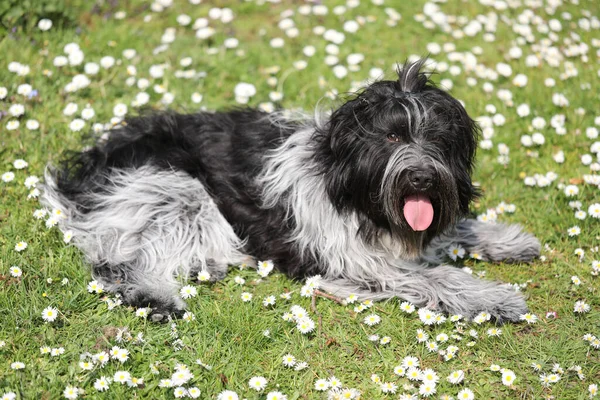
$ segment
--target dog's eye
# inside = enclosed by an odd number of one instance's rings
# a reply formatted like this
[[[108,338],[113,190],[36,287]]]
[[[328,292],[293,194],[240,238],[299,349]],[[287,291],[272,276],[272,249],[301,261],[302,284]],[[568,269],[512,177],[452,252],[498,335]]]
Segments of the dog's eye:
[[[390,133],[387,135],[387,139],[392,142],[400,142],[400,138],[397,134],[393,133]]]

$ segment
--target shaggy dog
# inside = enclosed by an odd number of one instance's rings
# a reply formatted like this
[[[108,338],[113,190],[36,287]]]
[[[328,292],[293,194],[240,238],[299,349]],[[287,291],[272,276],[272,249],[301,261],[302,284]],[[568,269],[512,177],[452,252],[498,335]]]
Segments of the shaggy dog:
[[[356,293],[361,300],[399,297],[416,305],[471,318],[485,310],[499,322],[516,321],[527,309],[524,298],[509,285],[481,280],[455,267],[441,264],[450,245],[458,245],[491,261],[527,262],[540,254],[539,240],[514,225],[490,224],[467,218],[470,202],[479,195],[470,178],[479,130],[460,102],[431,83],[421,61],[400,67],[397,80],[374,82],[322,121],[306,118],[300,120],[250,109],[186,115],[167,113],[131,118],[89,149],[68,158],[60,168],[48,168],[45,179],[44,203],[65,213],[60,228],[73,231],[73,241],[91,263],[94,277],[110,291],[121,294],[124,303],[138,307],[150,307],[153,321],[184,311],[185,303],[178,295],[179,281],[205,271],[215,280],[223,278],[229,266],[255,260],[272,260],[278,269],[295,279],[321,274],[321,288],[340,298]]]

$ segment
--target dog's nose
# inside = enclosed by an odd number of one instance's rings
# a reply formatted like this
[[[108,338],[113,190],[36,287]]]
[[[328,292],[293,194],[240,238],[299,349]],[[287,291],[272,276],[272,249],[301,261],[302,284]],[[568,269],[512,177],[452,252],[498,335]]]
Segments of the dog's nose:
[[[418,191],[426,191],[434,185],[435,179],[435,173],[432,169],[428,168],[421,168],[409,172],[409,176],[408,177],[411,185]]]

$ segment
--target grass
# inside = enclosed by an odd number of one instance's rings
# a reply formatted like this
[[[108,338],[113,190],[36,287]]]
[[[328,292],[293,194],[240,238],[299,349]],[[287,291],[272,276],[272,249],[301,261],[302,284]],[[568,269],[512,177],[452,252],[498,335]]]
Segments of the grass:
[[[457,40],[439,28],[428,29],[413,17],[424,10],[418,2],[389,2],[383,7],[366,1],[338,16],[333,13],[333,1],[326,16],[300,15],[294,1],[281,4],[222,2],[234,10],[235,19],[227,24],[210,20],[217,33],[208,40],[197,39],[191,27],[178,26],[176,16],[185,13],[194,19],[207,16],[211,6],[205,2],[197,6],[181,1],[157,14],[145,3],[133,0],[117,10],[106,4],[92,10],[90,5],[78,4],[78,28],[23,31],[18,29],[0,40],[0,83],[9,93],[0,103],[0,111],[7,112],[12,103],[25,104],[25,113],[17,130],[7,130],[8,116],[0,118],[0,173],[14,171],[15,179],[0,186],[0,394],[14,392],[19,399],[52,399],[62,397],[67,385],[81,388],[80,398],[172,398],[174,389],[158,388],[160,380],[170,377],[177,363],[188,365],[195,376],[185,387],[198,386],[204,398],[214,398],[225,388],[249,399],[266,399],[266,392],[279,390],[292,399],[315,399],[327,396],[314,390],[314,381],[335,375],[347,387],[359,389],[363,399],[397,398],[399,392],[416,393],[415,389],[401,387],[410,382],[392,372],[408,354],[419,358],[422,368],[433,368],[441,378],[434,398],[469,388],[480,399],[587,399],[589,384],[600,384],[600,352],[582,339],[585,334],[600,336],[600,301],[598,277],[592,276],[592,261],[599,258],[600,219],[576,220],[568,201],[580,200],[584,211],[598,200],[598,187],[582,182],[591,169],[579,160],[595,140],[584,135],[598,114],[598,29],[584,30],[576,22],[587,15],[600,15],[600,6],[592,0],[580,0],[581,5],[563,4],[552,14],[543,8],[530,8],[543,25],[555,17],[563,24],[554,41],[564,54],[568,41],[589,45],[587,62],[580,57],[563,58],[558,66],[527,67],[524,56],[540,53],[537,47],[548,35],[533,28],[534,43],[520,45],[525,55],[509,61],[507,51],[521,40],[503,18],[514,22],[525,6],[500,11],[494,41],[485,41],[483,33]],[[491,324],[456,326],[450,323],[426,328],[415,315],[403,314],[396,299],[376,304],[373,311],[383,318],[374,328],[361,323],[366,314],[321,298],[316,301],[317,314],[308,311],[318,323],[315,332],[304,336],[280,317],[295,303],[310,310],[310,300],[298,295],[301,285],[275,273],[257,284],[256,272],[234,268],[221,283],[197,286],[198,295],[187,303],[196,320],[174,322],[182,347],[175,351],[171,324],[151,324],[124,306],[109,310],[101,297],[86,290],[91,275],[77,248],[64,244],[62,233],[31,216],[40,206],[22,183],[30,175],[42,176],[45,164],[57,162],[65,149],[81,149],[84,133],[68,129],[73,116],[62,115],[67,102],[75,102],[81,108],[90,103],[97,115],[85,125],[109,121],[117,103],[129,105],[140,89],[126,84],[128,64],[137,67],[137,78],[151,79],[149,108],[164,109],[151,85],[160,84],[176,97],[169,107],[181,111],[234,107],[234,86],[241,81],[255,84],[257,91],[250,105],[269,101],[268,77],[278,78],[275,88],[285,94],[278,106],[311,110],[331,90],[346,94],[356,81],[367,79],[370,68],[382,68],[391,79],[393,65],[411,55],[427,55],[427,43],[453,43],[459,53],[482,47],[477,63],[493,69],[501,61],[511,65],[512,77],[493,80],[478,78],[476,86],[468,86],[467,78],[476,76],[445,51],[430,58],[462,67],[457,77],[443,70],[433,80],[452,79],[452,94],[463,101],[472,117],[495,115],[485,109],[491,103],[507,122],[495,128],[492,150],[479,150],[475,177],[486,194],[472,209],[478,215],[504,201],[517,205],[516,213],[499,215],[499,221],[522,224],[548,246],[541,259],[530,264],[506,265],[466,260],[460,263],[491,279],[523,284],[531,311],[540,318],[536,324],[505,325],[499,338],[486,336]],[[339,80],[324,62],[326,41],[311,32],[316,25],[342,31],[344,21],[365,18],[357,34],[347,33],[338,58],[343,65],[349,53],[365,54],[360,69]],[[84,66],[54,67],[53,61],[70,42],[78,43],[85,55],[84,64],[111,55],[122,63],[91,77],[90,87],[69,94],[63,88]],[[431,335],[460,333],[463,338],[439,346],[458,345],[457,358],[445,361],[416,340],[416,329],[423,329]],[[112,359],[105,367],[82,371],[79,355],[107,350],[116,345],[128,349],[131,357],[123,365]],[[495,11],[478,3],[450,0],[439,8],[449,15],[464,16],[470,20]],[[112,377],[119,369],[145,381],[138,389],[112,382],[107,393],[98,393],[92,385],[101,376]],[[542,131],[546,144],[526,149],[520,142],[521,135],[532,133],[531,120],[540,115],[548,123]],[[300,34],[290,39],[278,27],[281,12],[295,8],[294,22]],[[206,78],[176,79],[180,58],[193,57],[192,69],[206,72]],[[547,187],[526,187],[523,177],[555,171],[559,178]],[[500,373],[489,371],[492,363],[515,372],[517,379],[513,386],[502,385]],[[564,369],[559,382],[544,388],[538,375],[550,374],[554,363]],[[153,54],[166,28],[176,27],[176,40],[162,52]],[[399,385],[398,393],[385,395],[371,379],[372,374]],[[290,353],[310,366],[300,371],[282,366],[282,356]],[[548,122],[556,114],[566,115],[566,135],[557,135]],[[248,379],[261,375],[269,380],[262,395],[248,388]],[[31,66],[29,75],[21,76],[7,71],[12,60]],[[61,312],[55,323],[44,323],[40,313],[50,305]],[[170,65],[162,79],[149,78],[149,66],[165,63]],[[403,18],[394,26],[388,26],[385,7],[394,6]],[[510,160],[506,166],[497,161],[499,142],[510,147]],[[40,94],[30,99],[16,93],[18,85],[28,83]],[[452,385],[444,378],[459,368],[466,374],[461,385]],[[513,95],[513,107],[498,99],[497,89],[509,89]],[[552,103],[552,94],[563,93],[571,103],[562,109]],[[592,311],[580,315],[572,312],[577,300],[586,300]],[[577,197],[567,198],[561,189],[572,182],[580,188]],[[392,337],[390,345],[380,345],[367,340],[370,334]],[[528,76],[528,84],[521,89],[510,83],[518,72]],[[42,346],[66,349],[59,357],[39,353]],[[240,40],[238,49],[223,49],[222,42],[230,36]],[[516,115],[516,105],[528,103],[532,114],[523,118]],[[127,327],[134,339],[118,342],[117,330]],[[285,37],[285,46],[276,50],[268,44],[273,37]],[[579,75],[561,80],[569,61]],[[277,295],[274,308],[262,307],[263,297]],[[129,47],[138,50],[135,58],[126,61],[121,52]],[[304,57],[301,49],[310,44],[316,47],[315,57]],[[30,165],[21,171],[12,166],[16,159],[25,159]],[[558,165],[551,155],[564,150],[566,162]],[[39,130],[25,129],[26,119],[37,119]],[[566,230],[578,224],[582,234],[569,238]],[[567,369],[578,364],[586,378],[582,379]],[[255,295],[251,303],[240,301],[243,290]],[[199,106],[190,100],[194,91],[204,95]],[[24,273],[14,278],[8,269],[16,264]],[[292,64],[306,59],[308,68],[297,71]],[[20,240],[29,244],[21,253],[13,249]],[[15,360],[26,364],[20,371],[10,368]],[[544,79],[554,77],[557,86],[545,87]],[[495,86],[490,94],[482,89],[487,80]],[[233,282],[237,274],[246,280],[244,287]],[[279,294],[292,291],[292,300],[281,300]],[[573,274],[582,280],[580,287],[570,282]],[[143,333],[144,343],[135,344],[136,334]],[[125,19],[114,18],[116,11],[126,11]],[[209,370],[195,363],[199,359],[213,367]],[[542,364],[542,372],[531,369],[533,362]],[[478,339],[469,338],[470,328],[478,332]],[[579,247],[586,252],[581,258],[573,253]],[[157,363],[158,375],[153,374],[149,365]],[[546,317],[548,311],[555,311],[559,318]],[[219,49],[211,56],[208,47]]]

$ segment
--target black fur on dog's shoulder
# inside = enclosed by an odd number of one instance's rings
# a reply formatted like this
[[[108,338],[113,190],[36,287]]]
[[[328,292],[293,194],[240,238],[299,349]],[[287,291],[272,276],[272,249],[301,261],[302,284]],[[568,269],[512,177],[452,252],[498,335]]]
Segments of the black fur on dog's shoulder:
[[[284,124],[274,123],[266,112],[247,108],[225,112],[188,114],[158,113],[127,119],[122,127],[111,130],[107,139],[99,142],[86,151],[74,154],[65,161],[56,175],[59,190],[83,211],[92,210],[97,205],[89,203],[87,193],[104,191],[108,185],[111,170],[135,169],[145,165],[152,165],[165,170],[184,171],[201,181],[239,237],[247,239],[246,251],[259,259],[273,259],[279,269],[290,276],[299,278],[318,273],[317,264],[309,257],[300,257],[287,240],[294,224],[292,220],[286,219],[284,210],[280,208],[266,210],[261,207],[260,190],[253,182],[263,165],[263,157],[267,151],[277,147],[297,129],[295,123],[288,121]]]

